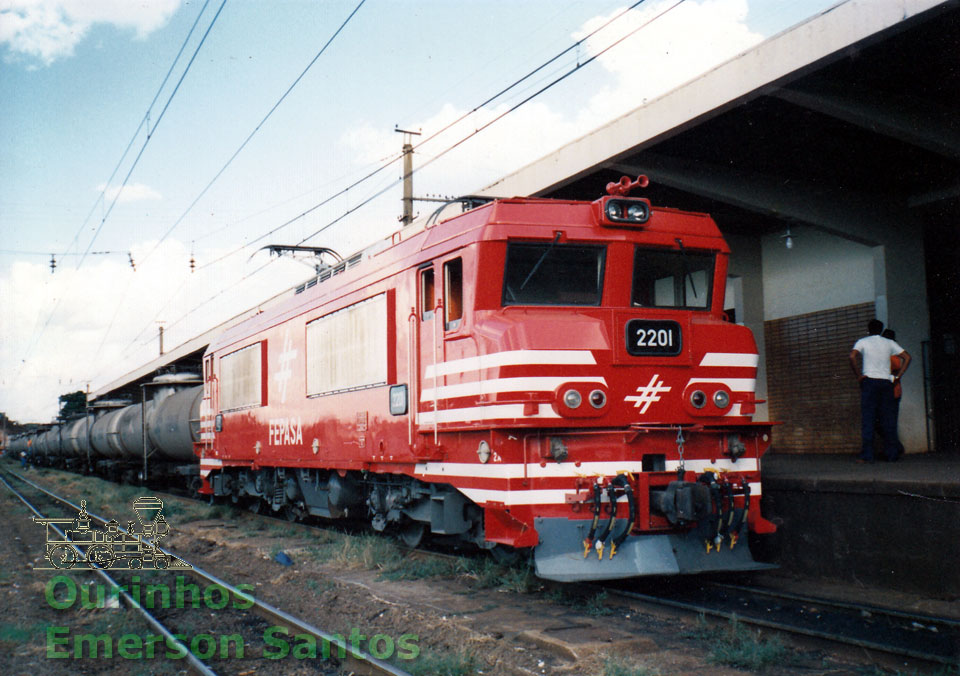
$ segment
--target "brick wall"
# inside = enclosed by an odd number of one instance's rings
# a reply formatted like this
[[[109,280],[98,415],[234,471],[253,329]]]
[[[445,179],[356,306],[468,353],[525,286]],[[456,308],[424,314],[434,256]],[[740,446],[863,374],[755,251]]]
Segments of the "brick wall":
[[[850,369],[848,357],[854,343],[867,333],[866,325],[875,315],[874,303],[866,303],[769,321],[764,323],[769,411],[771,420],[783,423],[773,429],[773,451],[788,453],[857,453],[860,447],[860,418],[859,389]]]

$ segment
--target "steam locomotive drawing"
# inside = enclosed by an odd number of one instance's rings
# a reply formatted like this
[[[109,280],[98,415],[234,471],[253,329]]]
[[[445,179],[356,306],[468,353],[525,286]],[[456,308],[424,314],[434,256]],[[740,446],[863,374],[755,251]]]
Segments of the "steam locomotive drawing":
[[[770,444],[770,423],[753,421],[758,354],[751,331],[728,320],[723,311],[729,248],[709,215],[657,207],[629,193],[647,182],[643,177],[609,184],[606,195],[594,201],[518,198],[488,201],[451,218],[408,227],[370,249],[322,270],[287,301],[226,330],[205,352],[198,385],[161,382],[146,409],[123,408],[90,419],[89,442],[97,454],[124,454],[119,421],[127,417],[134,456],[145,447],[135,437],[149,437],[161,458],[189,467],[200,493],[300,517],[364,520],[378,531],[393,531],[413,546],[426,535],[464,540],[498,555],[530,551],[540,577],[568,581],[760,568],[747,547],[747,534],[771,534],[776,528],[760,514],[760,459]]]
[[[81,508],[76,517],[46,518],[33,517],[34,522],[46,526],[45,559],[53,569],[67,569],[78,567],[111,569],[116,568],[138,569],[148,567],[159,569],[189,567],[182,560],[159,549],[159,541],[169,533],[169,527],[162,514],[163,501],[155,497],[141,497],[134,501],[133,508],[138,522],[128,521],[126,529],[121,529],[117,520],[109,520],[102,529],[91,526],[91,518],[86,509],[86,501],[81,501]]]

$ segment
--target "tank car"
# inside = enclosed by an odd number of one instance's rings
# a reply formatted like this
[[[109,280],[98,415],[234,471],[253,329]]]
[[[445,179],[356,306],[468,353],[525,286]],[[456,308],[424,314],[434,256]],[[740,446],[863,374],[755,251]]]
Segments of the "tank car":
[[[299,289],[289,301],[228,329],[205,352],[198,457],[204,493],[252,502],[289,515],[365,519],[377,530],[393,530],[413,544],[425,533],[457,537],[489,550],[532,550],[538,575],[554,580],[583,580],[757,568],[744,535],[776,530],[760,513],[760,458],[769,446],[770,424],[753,421],[758,353],[750,330],[725,318],[723,307],[729,248],[710,216],[654,206],[628,192],[646,181],[623,179],[596,201],[519,198],[496,200],[416,230],[402,230],[378,246],[326,269]]]
[[[93,473],[128,483],[143,483],[145,470],[152,481],[167,482],[175,478],[186,478],[186,483],[195,490],[200,487],[194,444],[199,438],[199,409],[202,389],[198,375],[193,373],[169,373],[157,376],[144,385],[144,401],[133,404],[128,400],[100,400],[89,406],[87,415],[64,422],[37,436],[33,448],[37,464]]]

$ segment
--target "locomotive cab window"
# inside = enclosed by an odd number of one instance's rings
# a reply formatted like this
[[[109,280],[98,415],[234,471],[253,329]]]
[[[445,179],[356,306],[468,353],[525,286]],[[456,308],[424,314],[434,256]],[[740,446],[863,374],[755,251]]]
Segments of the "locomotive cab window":
[[[447,262],[443,264],[444,278],[444,300],[445,330],[453,330],[459,328],[463,315],[463,280],[462,259],[458,258]]]
[[[530,243],[510,242],[507,249],[502,301],[504,306],[517,305],[542,305],[565,306],[570,305],[597,306],[601,304],[606,247],[589,245],[558,244],[554,241],[549,243]]]
[[[715,257],[713,253],[679,250],[654,250],[638,248],[635,253],[632,293],[632,306],[637,307],[690,309],[709,309]]]

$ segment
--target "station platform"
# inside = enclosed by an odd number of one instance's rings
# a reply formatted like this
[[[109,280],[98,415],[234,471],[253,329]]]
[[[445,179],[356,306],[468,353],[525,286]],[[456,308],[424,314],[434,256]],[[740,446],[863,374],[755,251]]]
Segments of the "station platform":
[[[960,600],[960,451],[905,455],[894,463],[857,464],[853,455],[819,454],[767,454],[762,461],[763,498],[763,515],[778,525],[778,532],[757,551],[759,558],[779,565],[783,573],[923,595],[944,600]]]

